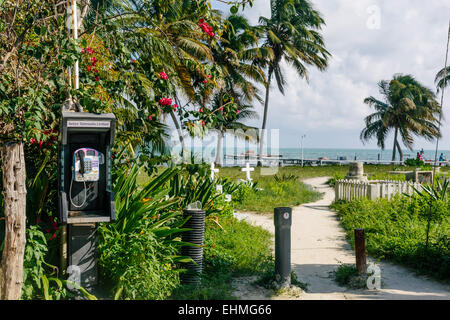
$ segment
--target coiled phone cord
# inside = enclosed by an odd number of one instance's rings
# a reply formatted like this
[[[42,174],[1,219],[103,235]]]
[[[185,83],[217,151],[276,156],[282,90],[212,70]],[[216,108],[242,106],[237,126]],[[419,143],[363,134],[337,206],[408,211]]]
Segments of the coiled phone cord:
[[[86,202],[87,198],[87,191],[86,184],[85,180],[83,180],[84,188],[84,200],[82,204],[80,205],[75,205],[72,199],[72,193],[73,177],[72,177],[70,185],[69,194],[69,198],[72,205],[77,208],[80,208],[84,206]]]

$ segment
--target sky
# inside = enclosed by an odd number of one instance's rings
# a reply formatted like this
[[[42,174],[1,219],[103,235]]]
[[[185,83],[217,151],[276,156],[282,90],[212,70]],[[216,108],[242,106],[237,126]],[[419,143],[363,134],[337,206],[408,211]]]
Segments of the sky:
[[[276,84],[272,86],[269,102],[268,129],[279,129],[280,140],[279,148],[299,147],[301,135],[307,135],[303,143],[305,148],[377,148],[375,139],[363,145],[359,137],[360,133],[364,126],[364,118],[372,112],[369,106],[363,103],[364,98],[370,96],[382,98],[379,94],[377,84],[381,80],[390,80],[395,73],[411,74],[420,82],[434,91],[436,87],[434,81],[436,73],[444,67],[448,26],[450,15],[450,1],[446,0],[357,0],[311,0],[314,5],[323,15],[326,25],[322,30],[327,50],[332,54],[327,70],[323,72],[309,67],[309,82],[299,78],[295,70],[285,63],[282,68],[288,84],[283,95],[278,91]],[[450,87],[444,97],[444,122],[441,129],[443,136],[439,143],[441,150],[450,150]],[[260,16],[270,17],[270,0],[254,0],[254,5],[243,12],[252,24],[256,24]],[[416,137],[414,148],[435,149],[435,141],[431,142]],[[263,106],[256,102],[255,107],[261,118],[246,123],[261,128],[263,110]],[[228,13],[228,7],[216,1],[212,0],[213,7]],[[386,140],[386,149],[392,149],[393,133]]]

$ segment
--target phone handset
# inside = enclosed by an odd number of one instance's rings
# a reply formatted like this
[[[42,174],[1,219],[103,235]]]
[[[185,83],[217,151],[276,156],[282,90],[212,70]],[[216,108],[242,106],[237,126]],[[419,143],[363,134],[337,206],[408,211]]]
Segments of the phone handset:
[[[80,148],[75,151],[73,155],[73,164],[72,171],[73,171],[71,183],[70,185],[69,196],[71,202],[74,207],[79,208],[84,206],[86,202],[87,198],[87,193],[86,182],[94,182],[99,180],[99,168],[100,164],[104,163],[104,159],[103,154],[94,149],[86,148]],[[84,186],[84,202],[80,205],[76,205],[72,200],[71,193],[72,185],[74,180],[77,182],[83,182]]]

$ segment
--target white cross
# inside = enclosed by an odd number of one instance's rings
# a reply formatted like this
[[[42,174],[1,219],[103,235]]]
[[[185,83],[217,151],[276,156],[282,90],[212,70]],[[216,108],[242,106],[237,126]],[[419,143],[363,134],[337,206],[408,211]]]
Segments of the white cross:
[[[251,180],[250,172],[255,170],[253,169],[255,168],[251,168],[249,163],[247,161],[246,166],[246,168],[242,168],[241,171],[246,172],[246,177],[247,181],[251,182],[252,178]]]
[[[215,169],[215,165],[213,161],[211,164],[211,179],[214,180],[215,176],[214,178],[214,174],[219,172],[219,169]]]

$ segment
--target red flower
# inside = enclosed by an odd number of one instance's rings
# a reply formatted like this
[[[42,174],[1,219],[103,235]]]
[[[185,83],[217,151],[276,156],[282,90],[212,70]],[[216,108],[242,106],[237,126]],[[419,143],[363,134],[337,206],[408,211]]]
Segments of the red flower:
[[[211,75],[207,74],[206,77],[210,79],[211,77]]]
[[[239,112],[238,108],[236,111],[236,114],[240,113]]]
[[[199,111],[201,114],[203,111],[203,107],[201,107]]]
[[[151,121],[152,121],[152,116],[148,116],[148,120]]]
[[[164,106],[165,105],[171,105],[172,103],[172,99],[170,98],[161,98],[159,101],[160,104]]]
[[[97,81],[99,81],[99,77],[98,76],[94,79]]]
[[[202,119],[202,126],[206,125],[205,124],[205,123]]]
[[[87,68],[88,71],[91,71],[91,66],[90,64]]]
[[[56,238],[56,233],[54,233],[49,240],[52,240]]]
[[[163,71],[161,72],[160,73],[160,77],[165,80],[168,79],[168,75]]]
[[[202,81],[203,84],[206,84],[207,82],[206,78],[205,80]]]
[[[30,141],[31,144],[33,144],[37,143],[37,140],[33,138],[31,138]]]
[[[176,110],[178,106],[177,104],[173,104],[174,111],[175,110]]]
[[[218,109],[221,111],[223,111],[223,106],[222,106]]]
[[[81,50],[81,53],[85,53],[85,49],[83,47]]]
[[[136,63],[136,60],[134,59],[131,61],[134,63]]]
[[[203,18],[202,17],[199,21],[199,23],[203,24],[205,22]]]
[[[39,141],[39,147],[42,147],[43,141]]]

